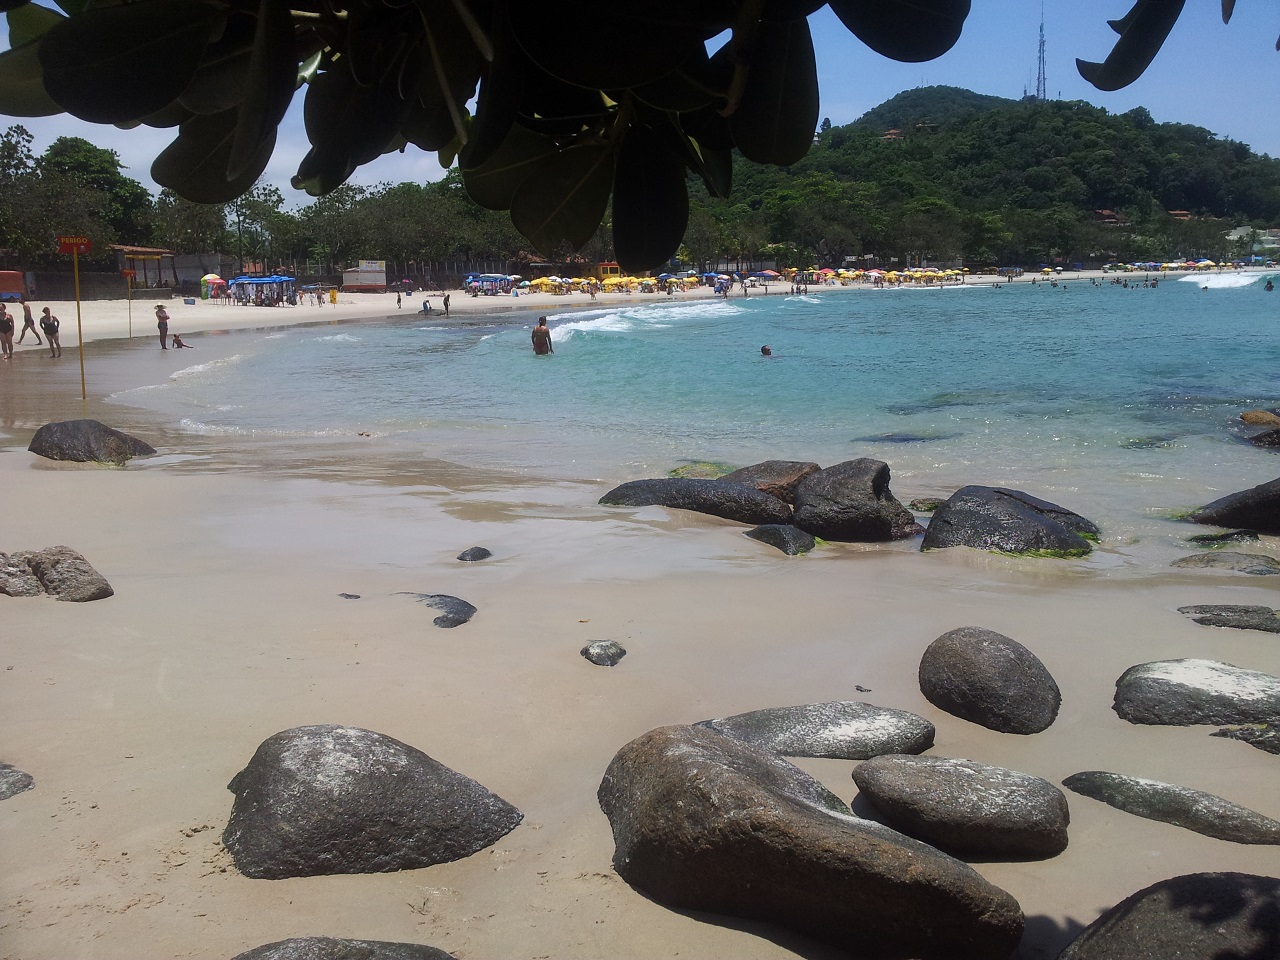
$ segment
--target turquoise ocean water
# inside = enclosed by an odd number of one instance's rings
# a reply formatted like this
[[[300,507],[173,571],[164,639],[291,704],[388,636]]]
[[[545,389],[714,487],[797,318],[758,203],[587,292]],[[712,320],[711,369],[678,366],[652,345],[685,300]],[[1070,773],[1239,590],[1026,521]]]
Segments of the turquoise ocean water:
[[[684,462],[706,460],[743,464],[767,458],[810,459],[826,464],[862,455],[889,461],[900,498],[947,490],[968,482],[1003,483],[1095,508],[1107,502],[1132,525],[1140,516],[1201,502],[1211,488],[1232,489],[1280,476],[1280,455],[1244,444],[1235,417],[1243,409],[1280,405],[1280,292],[1264,293],[1259,275],[1219,274],[1147,288],[1089,284],[891,290],[654,303],[652,298],[592,312],[548,313],[556,354],[538,359],[529,350],[530,315],[476,327],[416,318],[237,335],[227,357],[179,370],[166,381],[114,396],[118,402],[155,409],[187,431],[214,437],[330,437],[368,432],[388,443],[457,462],[569,478],[626,478],[660,475]]]

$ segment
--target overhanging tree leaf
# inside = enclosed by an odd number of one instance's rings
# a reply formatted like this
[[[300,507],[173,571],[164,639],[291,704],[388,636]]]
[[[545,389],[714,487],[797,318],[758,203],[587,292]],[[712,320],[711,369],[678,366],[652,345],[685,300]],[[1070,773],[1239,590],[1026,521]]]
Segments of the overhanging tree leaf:
[[[0,12],[5,12],[17,9],[28,3],[28,0],[0,0]]]
[[[224,203],[233,200],[251,188],[265,168],[275,144],[274,132],[261,146],[253,164],[247,167],[235,178],[228,178],[227,173],[237,120],[234,109],[221,114],[195,117],[180,126],[178,136],[155,160],[151,169],[152,178],[159,184],[169,188],[185,199],[199,203]]]
[[[73,115],[92,122],[111,123],[136,119],[155,112],[178,98],[193,76],[208,44],[210,31],[220,12],[217,7],[199,0],[140,0],[126,6],[91,8],[58,24],[41,38],[39,48],[45,86],[52,99]]]
[[[224,112],[238,106],[245,98],[257,20],[240,12],[227,15],[220,37],[209,44],[195,74],[178,98],[179,102],[194,114],[208,115]]]
[[[644,125],[636,125],[629,130],[619,149],[615,171],[612,213],[614,246],[618,262],[625,271],[634,272],[652,269],[669,259],[678,248],[688,223],[689,205],[683,158],[671,151],[666,138]]]
[[[678,112],[691,112],[708,106],[718,99],[710,69],[705,46],[699,45],[685,62],[674,70],[657,80],[631,88],[636,98],[657,109]]]
[[[971,7],[970,0],[829,0],[829,6],[847,28],[878,54],[903,62],[920,62],[935,59],[948,51],[958,40]]]
[[[55,115],[62,112],[62,107],[49,96],[45,89],[39,55],[40,40],[0,53],[0,113],[15,117],[38,117]]]
[[[1100,90],[1111,91],[1120,89],[1136,80],[1152,62],[1181,13],[1185,0],[1138,0],[1122,20],[1110,22],[1112,26],[1121,36],[1104,62],[1098,63],[1077,59],[1076,64],[1079,72],[1084,79]]]
[[[811,146],[819,111],[816,63],[807,20],[796,20],[772,29],[766,43],[757,44],[751,53],[746,85],[737,108],[728,118],[735,144],[746,158],[755,162],[787,166],[803,158]]]
[[[509,209],[516,192],[541,162],[557,155],[558,149],[553,140],[516,125],[510,128],[507,137],[496,151],[482,163],[472,167],[469,152],[464,151],[461,160],[463,183],[467,194],[475,202],[486,209],[504,211]]]
[[[591,239],[603,218],[613,185],[614,159],[611,147],[601,142],[570,147],[535,164],[529,176],[516,191],[511,204],[511,216],[514,226],[541,252],[554,251],[566,242],[576,251]]]
[[[240,104],[227,175],[234,180],[254,162],[263,143],[269,138],[274,142],[276,130],[287,110],[296,88],[297,78],[297,57],[295,51],[293,21],[288,4],[275,0],[260,0],[255,38],[249,63],[249,72],[244,98]]]
[[[467,143],[464,152],[466,165],[474,167],[486,162],[502,144],[513,124],[523,95],[526,68],[530,66],[519,47],[507,33],[501,32],[494,39],[495,54],[492,62],[487,63],[481,76],[474,120],[470,127]]]
[[[36,40],[66,18],[62,15],[56,12],[32,3],[26,3],[8,11],[6,16],[9,34],[9,47],[14,48]]]

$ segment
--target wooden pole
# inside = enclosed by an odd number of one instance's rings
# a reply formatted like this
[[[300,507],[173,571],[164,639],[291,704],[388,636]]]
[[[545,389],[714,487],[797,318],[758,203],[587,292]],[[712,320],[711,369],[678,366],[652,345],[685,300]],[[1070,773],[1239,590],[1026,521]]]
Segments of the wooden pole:
[[[132,276],[127,276],[128,306],[128,330],[129,338],[132,339],[131,322],[132,290]]]
[[[77,314],[77,327],[79,343],[79,357],[82,388],[82,403],[87,400],[87,393],[85,373],[82,324],[81,311],[81,296],[78,266],[78,246],[73,251],[73,267]]]

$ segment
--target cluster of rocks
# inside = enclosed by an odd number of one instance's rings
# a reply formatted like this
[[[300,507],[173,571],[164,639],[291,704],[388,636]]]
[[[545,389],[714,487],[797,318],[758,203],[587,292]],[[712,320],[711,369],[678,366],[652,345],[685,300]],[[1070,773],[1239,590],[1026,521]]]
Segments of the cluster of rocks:
[[[80,553],[67,546],[59,545],[38,550],[18,551],[11,554],[0,553],[0,594],[12,597],[32,597],[47,595],[59,600],[73,602],[86,602],[108,598],[114,595],[114,590],[107,581]]]

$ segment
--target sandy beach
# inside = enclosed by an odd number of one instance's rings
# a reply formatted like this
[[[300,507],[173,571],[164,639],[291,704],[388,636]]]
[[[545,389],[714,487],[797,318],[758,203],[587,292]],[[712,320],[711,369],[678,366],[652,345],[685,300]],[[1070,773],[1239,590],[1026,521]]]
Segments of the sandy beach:
[[[1278,818],[1273,756],[1197,727],[1141,727],[1122,722],[1110,708],[1116,678],[1133,663],[1196,656],[1280,674],[1280,649],[1269,634],[1199,627],[1175,609],[1194,602],[1279,605],[1274,579],[1155,568],[1145,577],[953,550],[920,555],[915,544],[829,544],[806,558],[789,558],[742,536],[740,525],[678,510],[603,508],[596,501],[618,478],[566,480],[435,460],[369,456],[356,437],[309,445],[194,437],[102,398],[153,376],[159,352],[150,300],[83,304],[88,400],[81,402],[74,304],[50,304],[62,321],[63,360],[47,361],[29,338],[0,372],[0,488],[6,492],[1,552],[66,544],[80,551],[112,583],[114,598],[85,604],[3,597],[0,759],[34,776],[35,788],[0,803],[0,956],[17,960],[232,956],[261,944],[301,935],[428,943],[465,960],[651,960],[655,957],[836,958],[846,954],[773,926],[667,909],[632,889],[611,870],[612,837],[595,792],[614,752],[649,729],[766,707],[844,699],[915,711],[937,725],[935,753],[1002,765],[1058,782],[1079,770],[1111,770],[1206,790]],[[218,841],[233,803],[226,786],[266,737],[293,726],[325,723],[361,726],[405,741],[484,785],[525,812],[523,823],[493,846],[458,862],[396,873],[266,881],[240,876]],[[1102,910],[1156,880],[1201,870],[1278,874],[1276,847],[1229,844],[1071,795],[1070,847],[1049,861],[973,865],[1022,904],[1028,927],[1018,958],[1049,960]],[[948,715],[923,699],[915,674],[921,653],[941,633],[966,624],[992,628],[1026,645],[1046,663],[1064,694],[1058,722],[1036,737],[1005,736]],[[186,363],[217,355],[221,332],[414,316],[420,294],[396,311],[393,295],[344,295],[337,306],[262,309],[170,301],[171,328],[194,343]],[[40,424],[87,415],[152,442],[160,454],[120,469],[48,462],[25,450]],[[471,298],[454,293],[450,320],[531,322],[539,314],[666,296]],[[477,605],[475,619],[451,631],[432,626],[433,612],[402,592],[455,594]],[[848,761],[797,761],[847,802],[856,794]],[[617,639],[629,653],[613,670],[590,665],[578,651],[594,639]],[[491,560],[469,565],[454,558],[473,544],[493,550]],[[899,499],[937,492],[893,485]],[[1280,543],[1265,537],[1257,549],[1274,554]]]

